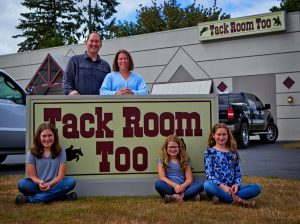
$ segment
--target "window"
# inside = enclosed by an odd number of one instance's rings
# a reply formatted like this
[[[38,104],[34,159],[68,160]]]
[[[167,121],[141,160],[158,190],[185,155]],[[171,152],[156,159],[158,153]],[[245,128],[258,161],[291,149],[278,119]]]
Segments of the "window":
[[[10,100],[18,104],[24,104],[23,96],[21,92],[19,91],[19,87],[14,83],[4,74],[0,72],[0,99],[3,99]]]

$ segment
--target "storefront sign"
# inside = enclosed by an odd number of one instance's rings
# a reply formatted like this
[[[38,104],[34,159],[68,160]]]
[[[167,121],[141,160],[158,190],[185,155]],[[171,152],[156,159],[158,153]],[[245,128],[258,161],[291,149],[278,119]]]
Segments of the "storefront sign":
[[[286,29],[285,11],[280,11],[278,12],[270,13],[244,17],[232,19],[213,21],[198,24],[199,30],[199,37],[200,41],[214,40],[216,39],[237,37],[242,36],[259,34],[273,32],[283,31]]]
[[[74,176],[95,175],[95,178],[107,175],[157,174],[157,162],[162,144],[166,136],[175,134],[183,138],[189,155],[192,159],[193,168],[195,173],[200,173],[204,171],[203,162],[203,151],[206,147],[210,129],[215,122],[215,97],[210,97],[176,98],[172,97],[164,98],[159,97],[127,98],[105,98],[101,97],[89,98],[82,96],[78,97],[46,96],[29,96],[28,101],[28,129],[29,133],[27,141],[28,145],[32,145],[32,137],[39,124],[45,121],[51,122],[57,127],[62,147],[67,150],[68,161],[67,166],[67,173]]]
[[[61,146],[66,150],[67,158],[67,174],[75,177],[77,181],[76,190],[80,195],[145,195],[154,193],[153,183],[157,178],[157,160],[160,156],[161,146],[168,135],[175,134],[182,137],[187,147],[187,152],[192,161],[193,172],[194,176],[204,176],[203,155],[207,146],[207,140],[212,125],[217,122],[217,107],[215,95],[194,95],[189,97],[181,95],[167,96],[158,95],[156,96],[113,97],[89,96],[27,96],[27,137],[26,141],[27,149],[33,144],[33,136],[40,123],[47,121],[53,123],[57,127]]]

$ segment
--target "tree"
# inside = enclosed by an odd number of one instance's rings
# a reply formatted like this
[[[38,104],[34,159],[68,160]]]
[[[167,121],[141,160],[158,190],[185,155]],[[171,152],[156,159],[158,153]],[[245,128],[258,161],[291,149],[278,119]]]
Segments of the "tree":
[[[81,23],[82,29],[82,36],[86,37],[89,33],[93,32],[97,32],[101,34],[103,36],[107,38],[111,37],[110,36],[109,30],[115,23],[115,18],[112,18],[109,22],[109,20],[113,15],[113,14],[117,12],[115,8],[120,3],[116,1],[118,0],[88,0],[87,4],[84,3],[87,1],[82,0],[78,0],[78,2],[82,3],[80,8],[78,8],[79,12],[79,16],[80,15],[82,19]]]
[[[284,10],[287,12],[291,12],[300,11],[300,0],[279,0],[281,1],[280,6],[280,7],[274,6],[269,10],[272,12]]]
[[[210,8],[204,8],[204,6],[196,5],[195,1],[191,4],[182,9],[181,5],[176,0],[172,0],[164,1],[164,3],[159,5],[157,4],[156,0],[152,1],[153,6],[144,6],[140,5],[140,9],[137,12],[137,22],[136,24],[132,22],[131,23],[118,21],[118,25],[113,26],[111,30],[115,37],[119,37],[138,34],[154,32],[174,29],[186,27],[195,26],[199,23],[202,22],[227,18],[230,18],[230,15],[225,13],[221,14],[222,9],[219,9],[216,5],[216,1],[214,1],[214,6]]]
[[[25,37],[26,39],[22,42],[18,44],[19,48],[18,52],[33,50],[69,44],[77,44],[81,34],[77,31],[80,26],[76,21],[81,20],[78,16],[78,12],[75,7],[75,4],[73,0],[25,0],[21,4],[31,10],[27,13],[21,13],[21,16],[25,19],[20,19],[20,24],[15,27],[24,33],[12,37],[14,38]]]

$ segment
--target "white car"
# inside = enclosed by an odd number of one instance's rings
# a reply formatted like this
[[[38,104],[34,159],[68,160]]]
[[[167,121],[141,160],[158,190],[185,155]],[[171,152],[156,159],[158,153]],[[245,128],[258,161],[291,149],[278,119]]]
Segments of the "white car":
[[[7,155],[18,154],[25,154],[25,143],[26,121],[26,98],[27,92],[11,77],[3,70],[0,69],[0,163],[6,159]]]

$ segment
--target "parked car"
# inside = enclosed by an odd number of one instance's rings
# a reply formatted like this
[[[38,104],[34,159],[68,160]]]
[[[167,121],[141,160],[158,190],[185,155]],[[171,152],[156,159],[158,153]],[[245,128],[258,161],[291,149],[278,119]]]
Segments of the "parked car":
[[[244,148],[248,147],[249,143],[249,136],[255,135],[259,135],[260,139],[263,143],[273,143],[277,140],[278,136],[278,129],[273,117],[271,113],[268,109],[270,109],[270,104],[263,104],[258,97],[253,94],[242,92],[230,92],[226,93],[222,93],[218,94],[219,108],[219,122],[225,123],[233,133],[240,148]]]
[[[6,159],[7,155],[20,154],[25,154],[25,143],[26,121],[26,96],[28,93],[9,75],[5,71],[0,69],[0,163]]]

